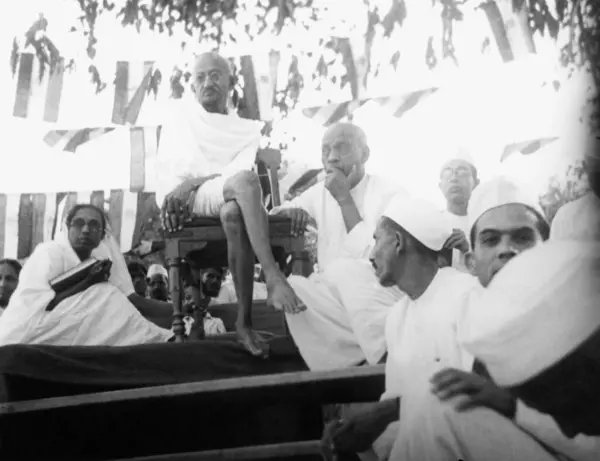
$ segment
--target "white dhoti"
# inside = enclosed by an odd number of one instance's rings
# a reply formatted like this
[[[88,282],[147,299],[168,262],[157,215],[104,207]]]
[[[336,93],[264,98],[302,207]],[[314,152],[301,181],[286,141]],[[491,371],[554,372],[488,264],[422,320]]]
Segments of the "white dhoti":
[[[521,429],[512,421],[489,409],[479,408],[464,412],[455,412],[450,401],[443,403],[431,393],[428,386],[424,386],[417,392],[412,392],[401,399],[400,421],[397,437],[389,459],[393,461],[455,461],[459,460],[472,461],[554,461],[564,459],[549,451],[533,437]]]
[[[351,259],[339,259],[329,264],[323,273],[313,274],[308,278],[297,276],[290,276],[288,280],[298,296],[307,306],[306,310],[298,314],[286,314],[286,319],[293,338],[298,347],[303,358],[311,370],[322,370],[337,369],[356,365],[366,359],[370,364],[376,364],[386,351],[385,336],[385,321],[390,308],[404,295],[396,288],[385,288],[380,285],[371,266],[367,261]]]
[[[194,215],[206,217],[218,217],[221,209],[225,203],[224,193],[223,190],[227,177],[223,176],[218,176],[218,177],[207,180],[198,190],[195,195],[193,205],[192,212]]]

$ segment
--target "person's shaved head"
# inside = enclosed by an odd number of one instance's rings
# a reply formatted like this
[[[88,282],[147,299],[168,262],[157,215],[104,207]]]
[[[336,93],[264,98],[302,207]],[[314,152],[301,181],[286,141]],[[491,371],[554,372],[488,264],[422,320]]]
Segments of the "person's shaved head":
[[[344,175],[350,179],[352,188],[365,176],[364,164],[368,160],[370,152],[365,132],[359,127],[351,123],[336,123],[327,129],[322,140],[322,160],[325,170],[329,173],[335,170],[341,170]]]
[[[329,141],[333,139],[342,137],[355,143],[363,149],[368,149],[368,144],[365,132],[358,126],[351,123],[346,123],[341,122],[334,124],[327,129],[323,137],[323,142]]]
[[[216,52],[205,52],[196,56],[194,64],[193,87],[197,100],[208,112],[215,113],[226,113],[228,96],[232,86],[232,70],[228,61]]]

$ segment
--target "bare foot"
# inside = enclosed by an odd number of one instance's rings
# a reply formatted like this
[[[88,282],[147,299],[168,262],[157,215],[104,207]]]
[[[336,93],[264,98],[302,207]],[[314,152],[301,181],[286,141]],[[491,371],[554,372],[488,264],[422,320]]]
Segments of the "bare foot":
[[[267,358],[269,353],[268,345],[262,337],[255,331],[247,327],[236,327],[237,340],[252,356],[258,357]]]
[[[267,281],[267,289],[268,295],[267,300],[267,304],[277,310],[282,310],[287,313],[296,314],[302,311],[306,310],[306,306],[296,294],[285,277],[282,274]]]

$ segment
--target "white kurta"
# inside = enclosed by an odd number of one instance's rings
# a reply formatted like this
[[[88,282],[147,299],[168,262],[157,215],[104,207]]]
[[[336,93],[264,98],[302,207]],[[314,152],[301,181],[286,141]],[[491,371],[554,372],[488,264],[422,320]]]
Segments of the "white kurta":
[[[385,326],[385,335],[388,352],[386,367],[386,390],[381,400],[401,397],[402,415],[406,396],[412,393],[412,388],[425,385],[429,390],[428,379],[443,368],[450,367],[471,371],[474,359],[459,344],[457,338],[458,323],[465,308],[482,288],[475,277],[452,268],[444,268],[439,270],[426,291],[415,301],[406,297],[393,306]],[[377,459],[387,459],[397,437],[399,422],[391,424],[372,446]],[[373,459],[373,453],[364,455],[362,459]]]
[[[551,231],[551,239],[556,240],[585,240],[596,241],[600,240],[600,199],[594,193],[590,192],[578,199],[563,205],[557,212],[552,222]]]
[[[108,282],[97,284],[84,291],[64,300],[48,313],[45,309],[55,295],[48,281],[76,266],[80,261],[69,243],[55,240],[39,244],[23,268],[18,286],[0,320],[0,345],[15,344],[84,345],[124,346],[129,345],[166,342],[174,334],[170,331],[159,327],[144,318],[127,298],[134,290],[121,253],[114,255],[104,242],[91,254],[99,259],[111,258],[113,264]]]
[[[469,220],[468,216],[460,216],[450,212],[444,209],[443,213],[449,220],[453,229],[458,229],[462,230],[465,234],[468,241],[470,237]],[[453,251],[452,266],[458,269],[463,272],[468,272],[465,261],[465,255],[461,251],[454,249]]]
[[[204,182],[195,195],[193,209],[194,214],[202,216],[218,216],[220,209],[224,203],[223,190],[226,179],[240,172],[252,170],[255,164],[257,152],[260,145],[262,122],[240,118],[233,110],[228,115],[209,113],[195,101],[175,101],[168,106],[169,114],[162,128],[158,153],[156,159],[150,163],[153,170],[153,188],[157,191],[156,200],[160,206],[165,196],[187,177],[204,177],[217,174],[220,176]]]
[[[564,436],[553,419],[530,408],[518,400],[514,422],[489,409],[477,409],[462,413],[454,412],[451,401],[444,403],[432,394],[428,380],[439,369],[449,367],[472,371],[473,358],[460,344],[461,330],[470,309],[486,307],[477,302],[484,290],[478,283],[469,290],[467,279],[467,296],[460,297],[460,289],[449,296],[457,295],[458,303],[451,303],[456,307],[448,309],[443,297],[422,297],[417,300],[420,307],[424,301],[431,309],[422,309],[421,316],[410,316],[408,307],[398,310],[396,305],[387,324],[388,341],[396,341],[401,347],[390,348],[386,376],[386,396],[401,395],[400,420],[389,428],[373,447],[379,459],[419,461],[423,460],[440,461],[461,459],[468,460],[555,460],[600,461],[600,438],[581,436],[571,439]],[[392,327],[403,318],[400,338],[394,337]],[[460,287],[460,283],[453,282],[447,277],[446,286]],[[441,279],[436,277],[439,288]],[[448,324],[452,332],[449,337]],[[442,312],[449,314],[446,319]]]
[[[377,363],[385,353],[384,324],[389,308],[404,295],[396,288],[385,288],[380,285],[368,260],[376,224],[390,200],[396,193],[406,193],[400,186],[388,180],[376,176],[366,175],[359,184],[350,191],[363,220],[347,233],[340,207],[325,187],[324,182],[318,183],[284,206],[302,208],[316,220],[318,232],[317,253],[319,273],[313,273],[310,277],[290,276],[289,281],[296,293],[307,306],[307,310],[299,314],[285,315],[290,331],[307,365],[313,370],[336,369],[355,365],[365,360],[372,364]]]
[[[487,408],[478,408],[464,412],[456,412],[452,406],[453,401],[441,402],[431,392],[427,382],[422,382],[420,387],[416,385],[402,403],[400,423],[395,443],[389,461],[454,461],[458,459],[485,461],[520,461],[524,460],[543,461],[598,461],[600,457],[600,437],[578,436],[570,440],[562,434],[553,419],[525,406],[522,402],[518,402],[515,420],[511,421],[498,413]]]

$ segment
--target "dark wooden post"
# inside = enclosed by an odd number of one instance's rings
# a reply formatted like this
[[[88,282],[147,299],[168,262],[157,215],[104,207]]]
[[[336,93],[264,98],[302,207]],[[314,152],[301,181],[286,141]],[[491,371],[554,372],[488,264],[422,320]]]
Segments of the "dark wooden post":
[[[176,239],[167,239],[165,252],[169,275],[169,290],[171,294],[173,307],[173,321],[172,326],[175,337],[175,342],[185,342],[185,328],[183,308],[183,299],[181,285],[181,265],[183,261],[179,254],[179,241]]]

